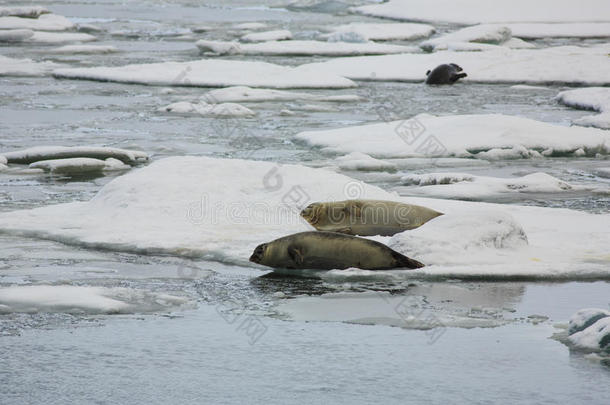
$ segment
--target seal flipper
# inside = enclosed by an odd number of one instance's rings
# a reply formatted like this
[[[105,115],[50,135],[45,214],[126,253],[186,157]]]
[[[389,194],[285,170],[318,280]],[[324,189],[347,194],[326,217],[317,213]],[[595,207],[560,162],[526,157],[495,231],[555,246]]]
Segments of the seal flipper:
[[[288,255],[293,262],[294,262],[296,266],[300,266],[302,265],[304,260],[302,252],[297,247],[291,246],[287,248]]]
[[[425,266],[425,265],[418,261],[410,258],[395,251],[392,251],[392,257],[395,259],[396,263],[396,267],[400,267],[412,269],[420,268]]]
[[[458,80],[462,78],[467,77],[467,74],[465,73],[461,73],[457,74],[452,74],[450,78],[450,83],[454,83]]]
[[[426,72],[426,76],[428,76],[431,72],[431,70],[429,70]]]
[[[343,228],[333,229],[332,232],[335,232],[344,234],[353,235],[351,227],[345,227]]]

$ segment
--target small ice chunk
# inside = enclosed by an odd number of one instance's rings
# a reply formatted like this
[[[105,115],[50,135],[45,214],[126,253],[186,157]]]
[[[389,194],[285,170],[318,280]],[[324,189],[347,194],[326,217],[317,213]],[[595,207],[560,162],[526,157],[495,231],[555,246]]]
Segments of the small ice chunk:
[[[269,31],[246,34],[239,39],[243,42],[255,42],[270,41],[287,40],[292,39],[292,33],[288,30],[272,30],[274,31]]]
[[[587,309],[582,309],[577,312],[571,317],[569,321],[568,332],[571,335],[575,333],[579,332],[587,328],[592,325],[600,319],[606,317],[610,317],[610,311],[602,309],[594,308],[585,308]]]
[[[326,37],[328,42],[340,42],[361,43],[365,43],[369,41],[365,36],[360,33],[356,32],[334,32]]]
[[[363,41],[351,41],[342,39],[347,42],[365,42],[369,40],[378,40],[382,41],[393,40],[414,40],[430,36],[435,32],[435,28],[431,25],[414,23],[351,23],[331,28],[332,32],[329,34],[322,35],[322,38],[328,38],[329,42],[333,38],[361,38]]]
[[[577,348],[585,350],[596,351],[607,350],[610,346],[610,317],[603,317],[582,331],[574,333],[568,337],[569,341]]]
[[[444,44],[446,49],[448,44],[458,42],[472,42],[499,45],[509,40],[512,34],[510,28],[505,26],[483,24],[464,28],[457,31],[432,39],[423,42],[419,45],[425,50],[430,51],[441,49]]]
[[[73,23],[63,16],[52,14],[43,14],[36,18],[23,18],[10,16],[6,17],[0,17],[0,29],[26,29],[46,31],[63,31],[72,29],[76,26]]]
[[[62,54],[103,54],[114,53],[119,52],[117,48],[113,46],[82,45],[67,45],[61,47],[55,48],[48,51],[49,53]]]
[[[247,22],[245,23],[240,23],[233,26],[234,29],[243,30],[257,30],[264,29],[268,27],[268,25],[264,23],[254,22]]]
[[[279,101],[310,100],[321,101],[344,102],[361,101],[360,97],[356,95],[332,95],[328,96],[322,95],[316,95],[308,93],[296,92],[281,90],[257,88],[253,88],[245,86],[234,86],[212,90],[202,96],[200,100],[211,103],[234,102],[248,102]]]
[[[139,151],[107,147],[81,147],[77,146],[73,147],[55,146],[40,146],[26,149],[3,153],[8,163],[19,164],[28,164],[39,161],[46,160],[77,158],[107,159],[111,157],[131,165],[147,161],[149,157],[146,153]]]
[[[198,103],[182,102],[178,102],[159,108],[159,111],[180,114],[194,114],[209,117],[249,117],[255,115],[253,111],[237,103],[232,103],[210,104],[203,102]]]
[[[4,30],[0,31],[0,42],[21,42],[27,39],[32,37],[35,33],[31,30],[25,29],[14,29],[10,30]]]
[[[53,69],[60,65],[50,62],[35,62],[29,59],[16,59],[5,57],[0,54],[0,76],[43,76],[48,73]]]
[[[75,42],[88,42],[95,41],[98,39],[96,37],[89,34],[83,33],[73,33],[55,32],[51,32],[35,31],[32,36],[22,41],[27,43],[46,44],[57,44]]]
[[[376,171],[385,170],[396,170],[396,165],[392,163],[374,158],[364,153],[358,152],[352,152],[350,154],[336,158],[335,160],[340,168],[346,170]]]
[[[44,14],[48,14],[51,12],[49,10],[43,7],[39,6],[18,6],[16,7],[0,7],[0,17],[4,17],[9,16],[25,18],[37,18]]]
[[[37,169],[42,169],[53,174],[82,174],[94,172],[101,172],[106,166],[106,162],[102,160],[90,158],[69,158],[67,159],[59,159],[38,161],[30,164],[28,168]]]

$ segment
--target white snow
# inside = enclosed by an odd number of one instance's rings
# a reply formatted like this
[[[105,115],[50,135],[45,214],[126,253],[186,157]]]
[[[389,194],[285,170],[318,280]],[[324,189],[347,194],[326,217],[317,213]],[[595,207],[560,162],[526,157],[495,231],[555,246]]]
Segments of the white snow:
[[[254,33],[250,33],[243,36],[239,39],[243,42],[256,42],[269,41],[288,40],[292,38],[292,33],[288,30],[274,30],[272,31],[267,31]]]
[[[513,36],[526,39],[555,38],[605,38],[610,37],[610,23],[599,23],[589,22],[587,23],[527,23],[505,24],[511,30]]]
[[[10,16],[8,17],[0,17],[0,29],[27,29],[45,31],[65,31],[74,28],[74,24],[66,18],[62,16],[53,14],[44,14],[37,18],[23,18]]]
[[[0,313],[26,312],[24,313],[56,312],[78,314],[116,314],[167,311],[189,303],[186,298],[165,294],[127,288],[116,288],[58,285],[32,285],[30,286],[15,286],[0,288]]]
[[[195,43],[201,52],[209,52],[221,55],[227,54],[262,55],[315,55],[338,56],[375,55],[391,54],[411,52],[418,52],[418,47],[398,45],[382,44],[370,42],[364,43],[342,42],[332,42],[308,40],[298,40],[272,41],[256,43],[242,44],[235,42],[226,42],[218,41],[200,40]]]
[[[573,334],[568,337],[569,340],[576,348],[589,351],[598,351],[608,349],[610,346],[610,317],[603,317],[587,328],[579,332]]]
[[[47,51],[48,53],[63,54],[100,54],[115,53],[119,51],[116,47],[107,45],[67,45],[61,47],[55,48]]]
[[[357,184],[360,198],[393,200],[430,207],[446,214],[417,229],[379,240],[429,265],[419,270],[404,270],[385,272],[366,272],[354,270],[365,276],[426,277],[483,277],[492,278],[523,277],[541,279],[587,279],[610,276],[607,246],[610,224],[610,214],[598,215],[564,209],[528,207],[418,198],[403,198],[337,173],[295,165],[279,165],[269,162],[201,157],[176,157],[163,159],[114,179],[88,202],[75,202],[0,214],[0,230],[5,233],[39,237],[80,245],[124,251],[168,254],[203,258],[239,264],[248,264],[247,258],[258,244],[292,233],[313,229],[299,217],[300,209],[314,201],[344,200]],[[354,274],[349,270],[334,276]]]
[[[458,3],[448,3],[444,0],[392,0],[382,4],[369,5],[353,8],[355,12],[371,16],[401,20],[435,22],[447,22],[468,25],[482,23],[526,22],[597,22],[610,21],[610,13],[608,13],[608,2],[604,0],[585,0],[578,2],[563,0],[538,0],[534,1],[526,0],[514,0],[509,3],[501,3],[485,0],[463,0]]]
[[[339,168],[346,170],[376,171],[389,170],[391,171],[396,169],[396,165],[393,163],[374,158],[364,153],[358,152],[353,152],[349,154],[335,159]]]
[[[199,61],[187,62],[168,62],[148,64],[137,64],[118,67],[105,67],[58,69],[53,72],[54,77],[61,78],[82,79],[153,85],[172,86],[225,87],[239,85],[257,87],[286,88],[341,88],[356,87],[355,83],[350,80],[334,74],[315,72],[299,67],[294,68],[261,62],[204,59]]]
[[[35,62],[29,59],[16,59],[5,57],[0,54],[0,76],[43,76],[60,65],[50,62]]]
[[[432,173],[421,175],[411,175],[403,176],[401,180],[407,185],[418,185],[422,187],[411,187],[407,189],[409,194],[434,197],[464,199],[478,199],[497,196],[508,193],[556,193],[578,189],[568,183],[542,172],[538,172],[515,178],[502,178],[483,176],[477,176],[460,173]]]
[[[338,102],[353,102],[362,100],[359,96],[347,94],[345,95],[318,95],[306,93],[281,90],[254,88],[243,86],[234,86],[230,87],[212,90],[201,96],[201,100],[210,103],[235,102],[251,102],[308,100]]]
[[[605,317],[610,317],[610,311],[602,309],[594,308],[586,308],[580,310],[571,317],[569,321],[568,333],[573,334],[581,331],[587,328],[593,324],[598,320]]]
[[[351,24],[340,25],[336,27],[331,27],[331,33],[320,36],[326,39],[338,34],[349,35],[351,34],[364,39],[365,41],[370,40],[388,41],[389,40],[413,40],[427,37],[431,35],[435,32],[435,28],[427,24],[405,23],[349,23]]]
[[[113,158],[129,164],[135,164],[147,161],[149,157],[145,152],[108,147],[73,146],[75,147],[53,146],[40,146],[9,152],[4,152],[3,156],[7,159],[8,163],[19,164],[28,164],[39,161],[57,159],[84,158],[102,159]]]
[[[442,48],[447,49],[447,44],[458,42],[472,42],[499,45],[507,41],[511,38],[511,31],[507,26],[482,24],[461,29],[442,36],[424,41],[419,45],[424,49],[428,51],[437,50]]]
[[[193,114],[208,117],[250,117],[256,115],[253,111],[239,104],[233,103],[210,104],[203,102],[198,103],[182,102],[177,102],[158,109],[158,111],[167,112],[178,114]]]
[[[43,7],[39,6],[18,6],[16,7],[0,7],[0,17],[11,16],[17,17],[32,18],[37,18],[44,14],[49,14],[50,12],[49,10]]]
[[[543,84],[610,85],[610,76],[606,72],[610,71],[609,44],[603,44],[598,46],[584,47],[565,46],[540,49],[511,49],[507,48],[491,49],[484,52],[460,52],[442,51],[429,54],[406,53],[397,55],[367,56],[346,59],[338,58],[323,62],[302,65],[303,68],[326,73],[333,73],[356,80],[376,80],[424,82],[425,72],[443,63],[458,63],[468,75],[464,82],[497,83]]]
[[[559,93],[556,98],[561,103],[574,108],[587,109],[598,111],[601,114],[586,116],[572,122],[577,125],[595,127],[603,129],[610,129],[610,88],[596,87],[590,87],[564,91]]]
[[[411,119],[326,130],[302,132],[296,135],[297,139],[332,153],[341,153],[362,152],[377,158],[408,157],[435,157],[442,156],[482,158],[492,160],[564,155],[572,154],[581,149],[589,156],[610,153],[610,133],[599,129],[559,126],[519,117],[496,114],[474,115],[435,116],[422,114]]]

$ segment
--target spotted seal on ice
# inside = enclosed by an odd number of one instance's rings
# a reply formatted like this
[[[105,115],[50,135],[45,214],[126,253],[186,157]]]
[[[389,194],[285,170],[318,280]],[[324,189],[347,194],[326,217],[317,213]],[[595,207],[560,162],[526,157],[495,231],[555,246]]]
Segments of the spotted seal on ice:
[[[442,64],[433,69],[432,71],[428,70],[426,73],[427,77],[425,83],[428,84],[454,84],[458,80],[462,78],[467,77],[467,75],[460,66],[454,63],[448,64]]]

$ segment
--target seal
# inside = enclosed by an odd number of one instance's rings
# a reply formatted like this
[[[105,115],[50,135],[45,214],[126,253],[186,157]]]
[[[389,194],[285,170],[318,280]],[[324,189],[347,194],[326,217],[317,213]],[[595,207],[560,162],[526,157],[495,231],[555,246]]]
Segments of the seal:
[[[391,201],[375,200],[346,200],[333,202],[317,202],[311,204],[301,211],[300,215],[317,230],[343,233],[351,235],[370,236],[378,235],[389,236],[408,230],[417,228],[430,220],[444,214],[434,210],[420,206]]]
[[[352,267],[369,270],[380,270],[400,268],[414,269],[423,267],[423,264],[399,253],[381,243],[367,239],[333,232],[318,232],[312,231],[299,233],[283,237],[257,246],[249,260],[256,263],[275,268],[328,270],[335,269],[346,269]]]
[[[432,71],[428,70],[426,73],[427,77],[425,83],[428,84],[454,84],[458,80],[462,78],[467,77],[467,73],[459,73],[463,71],[463,70],[460,66],[454,63],[448,64],[442,64],[433,69]]]

